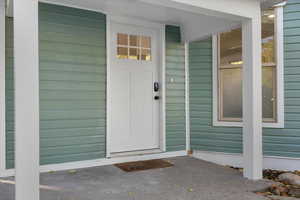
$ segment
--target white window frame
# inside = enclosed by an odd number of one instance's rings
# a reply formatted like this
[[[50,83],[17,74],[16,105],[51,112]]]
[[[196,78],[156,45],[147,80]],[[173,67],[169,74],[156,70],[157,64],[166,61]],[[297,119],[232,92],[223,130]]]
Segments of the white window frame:
[[[276,69],[277,75],[276,73],[277,86],[276,90],[277,96],[277,103],[276,107],[277,111],[276,115],[276,122],[263,122],[263,127],[268,128],[284,128],[284,48],[283,17],[283,9],[284,3],[274,8],[276,15],[275,22],[276,44],[276,54],[277,62]],[[243,127],[243,122],[225,121],[220,121],[218,116],[219,116],[218,112],[219,102],[218,98],[219,94],[218,89],[218,55],[218,35],[213,35],[212,43],[213,49],[213,74],[212,72],[213,78],[213,126],[239,127]]]

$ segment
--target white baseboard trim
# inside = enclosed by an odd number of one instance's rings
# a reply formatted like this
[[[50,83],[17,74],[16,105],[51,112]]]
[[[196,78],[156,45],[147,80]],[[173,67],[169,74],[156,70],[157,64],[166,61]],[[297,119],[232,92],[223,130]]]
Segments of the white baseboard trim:
[[[147,160],[158,159],[169,158],[174,157],[185,156],[187,155],[187,151],[183,151],[167,152],[151,154],[144,155],[130,156],[123,157],[107,158],[92,160],[85,161],[73,162],[59,164],[55,164],[45,165],[40,166],[40,171],[41,173],[45,172],[58,171],[87,168],[94,167],[109,165],[111,165],[119,163],[130,162]],[[5,177],[14,176],[16,170],[12,169],[8,169],[6,170],[5,170],[0,173],[0,177]]]
[[[241,154],[232,154],[226,153],[212,152],[198,151],[194,151],[192,155],[192,157],[210,162],[221,165],[226,166],[224,165],[230,166],[243,168],[243,158]],[[264,156],[263,161],[263,168],[266,169],[270,169],[287,171],[291,171],[300,170],[300,158],[277,157],[275,157],[277,156]]]

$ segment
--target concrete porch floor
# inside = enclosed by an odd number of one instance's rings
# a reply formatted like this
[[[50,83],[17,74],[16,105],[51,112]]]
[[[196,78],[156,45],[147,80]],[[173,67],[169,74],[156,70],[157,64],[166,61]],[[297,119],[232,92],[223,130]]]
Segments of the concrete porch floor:
[[[264,180],[255,182],[244,179],[239,171],[217,165],[188,157],[176,157],[178,158],[165,159],[174,163],[174,167],[162,169],[158,169],[127,173],[113,166],[104,166],[78,170],[73,175],[67,171],[41,174],[41,200],[254,200],[267,199],[252,192],[265,188],[272,183]],[[14,200],[14,191],[13,178],[0,180],[0,200]]]

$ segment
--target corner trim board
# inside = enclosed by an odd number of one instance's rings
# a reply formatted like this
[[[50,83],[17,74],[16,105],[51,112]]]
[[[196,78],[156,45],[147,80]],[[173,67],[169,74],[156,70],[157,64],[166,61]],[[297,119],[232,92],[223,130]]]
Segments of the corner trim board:
[[[185,151],[176,151],[174,152],[169,152],[153,154],[145,155],[131,156],[123,157],[111,158],[107,158],[92,160],[73,162],[58,164],[53,164],[40,166],[40,172],[42,173],[54,171],[61,171],[73,169],[79,169],[86,168],[103,166],[116,164],[119,163],[129,162],[140,161],[156,159],[162,159],[174,157],[187,156],[187,152]],[[15,170],[13,169],[9,169],[4,171],[0,174],[0,177],[5,177],[14,176],[15,172]]]
[[[111,100],[110,102],[111,96],[111,92],[110,94],[111,88],[111,81],[110,77],[111,71],[111,63],[110,59],[111,49],[111,42],[110,44],[111,38],[111,17],[110,15],[106,15],[106,53],[107,51],[106,58],[107,62],[106,71],[106,156],[107,158],[111,157],[111,139],[110,135],[111,129]]]
[[[189,96],[189,44],[187,41],[185,44],[185,101],[186,123],[186,150],[189,151],[190,149],[190,108],[189,101],[190,103]]]
[[[164,24],[162,24],[161,31],[161,45],[162,43],[161,50],[161,67],[162,65],[160,72],[161,72],[161,76],[162,94],[161,109],[161,113],[160,118],[161,116],[160,125],[160,134],[161,132],[160,146],[162,150],[162,151],[166,152],[166,145],[167,147],[166,140],[166,34],[165,36],[166,30],[166,25]]]
[[[225,166],[231,166],[236,167],[243,168],[243,158],[242,154],[227,153],[215,152],[200,151],[194,150],[193,153],[192,157],[206,161]],[[300,162],[300,158],[279,157],[275,156],[264,156],[263,159],[263,169],[270,169],[288,171],[292,171],[299,170]]]
[[[5,112],[6,108],[5,101],[5,53],[5,7],[4,0],[2,3],[0,0],[0,52],[0,171],[1,171],[5,170],[6,164],[6,125]]]

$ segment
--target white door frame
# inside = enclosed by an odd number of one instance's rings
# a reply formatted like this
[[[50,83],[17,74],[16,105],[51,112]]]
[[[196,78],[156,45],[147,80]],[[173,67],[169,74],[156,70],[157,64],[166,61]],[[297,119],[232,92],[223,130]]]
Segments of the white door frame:
[[[159,53],[158,58],[160,62],[159,67],[158,65],[159,80],[161,87],[161,98],[159,116],[159,147],[161,151],[166,152],[166,133],[165,128],[166,116],[165,111],[166,99],[165,76],[165,24],[161,24],[132,18],[116,16],[111,15],[107,15],[106,23],[106,37],[107,59],[107,82],[106,91],[107,95],[106,106],[106,110],[107,114],[106,118],[107,122],[106,131],[106,157],[109,158],[111,157],[111,97],[111,82],[110,78],[111,72],[111,59],[110,61],[111,55],[111,25],[112,21],[130,25],[136,25],[153,28],[159,29],[160,33],[160,37],[158,39],[158,44],[162,44],[158,46]]]

